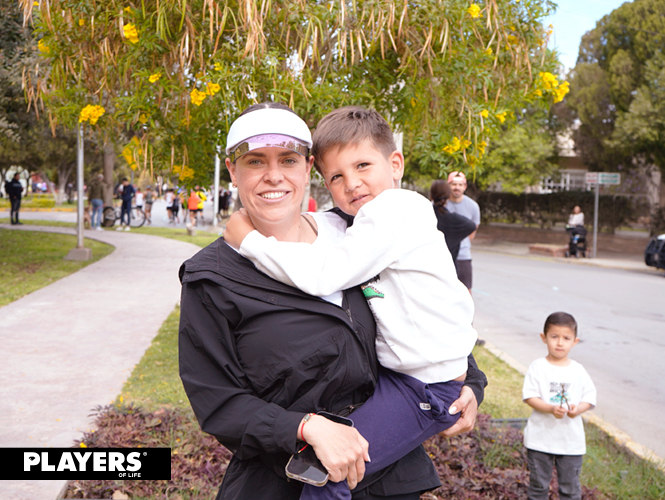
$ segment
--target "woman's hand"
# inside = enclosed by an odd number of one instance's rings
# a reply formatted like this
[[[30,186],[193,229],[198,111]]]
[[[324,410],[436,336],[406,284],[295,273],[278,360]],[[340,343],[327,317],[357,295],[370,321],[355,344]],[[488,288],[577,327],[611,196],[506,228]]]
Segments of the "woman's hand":
[[[228,221],[223,235],[224,241],[236,249],[239,249],[243,241],[248,234],[255,229],[247,212],[243,207],[242,209],[232,214]]]
[[[461,412],[460,419],[452,426],[441,433],[446,437],[452,437],[462,433],[468,432],[474,428],[477,414],[478,406],[475,395],[471,389],[467,386],[463,386],[459,398],[450,405],[450,414],[454,414]]]
[[[313,415],[302,429],[303,436],[306,442],[313,447],[317,456],[329,473],[329,479],[334,482],[339,482],[346,479],[350,489],[354,489],[359,481],[364,477],[365,469],[365,461],[370,461],[368,450],[368,443],[355,428],[333,422],[319,415]]]

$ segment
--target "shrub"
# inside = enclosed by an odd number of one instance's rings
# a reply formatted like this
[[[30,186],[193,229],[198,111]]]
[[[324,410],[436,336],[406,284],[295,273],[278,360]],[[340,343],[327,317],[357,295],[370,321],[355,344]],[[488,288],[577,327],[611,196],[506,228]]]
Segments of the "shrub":
[[[557,223],[566,223],[574,206],[578,205],[586,215],[586,224],[589,225],[592,221],[594,209],[594,193],[583,191],[563,191],[549,194],[520,194],[485,192],[479,192],[476,200],[480,206],[483,223],[492,222],[504,222],[528,224],[537,224],[544,228],[551,227]],[[599,195],[599,227],[604,228],[612,232],[619,227],[637,221],[641,216],[648,215],[648,208],[645,202],[637,198],[617,195]]]
[[[112,480],[73,481],[69,486],[64,498],[111,498],[117,490],[132,499],[158,498],[162,499],[211,498],[215,497],[228,463],[232,455],[213,437],[202,432],[193,416],[180,410],[165,408],[149,413],[142,412],[138,407],[110,407],[98,408],[96,415],[97,430],[86,433],[76,446],[83,444],[89,448],[116,447],[171,447],[171,480],[154,481]]]

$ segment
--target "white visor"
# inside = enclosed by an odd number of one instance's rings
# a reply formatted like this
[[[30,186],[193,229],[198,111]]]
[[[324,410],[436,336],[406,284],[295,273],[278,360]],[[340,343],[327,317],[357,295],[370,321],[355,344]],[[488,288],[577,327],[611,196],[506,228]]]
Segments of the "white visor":
[[[259,147],[281,147],[293,150],[306,156],[312,145],[311,133],[306,123],[293,112],[281,109],[267,108],[254,111],[240,117],[231,125],[227,138],[226,153],[232,162],[245,153]]]

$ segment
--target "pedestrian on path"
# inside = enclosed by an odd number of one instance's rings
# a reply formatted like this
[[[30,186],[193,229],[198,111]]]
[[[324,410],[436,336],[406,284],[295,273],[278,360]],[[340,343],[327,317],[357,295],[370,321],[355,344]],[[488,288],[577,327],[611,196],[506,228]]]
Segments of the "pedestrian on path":
[[[18,172],[16,173],[11,181],[6,181],[5,186],[5,191],[9,197],[10,201],[10,207],[11,225],[23,225],[19,220],[19,213],[21,202],[23,187],[20,181]]]
[[[462,241],[471,234],[476,231],[476,224],[468,218],[456,213],[452,213],[446,208],[446,204],[450,197],[452,192],[450,185],[444,180],[435,180],[432,184],[430,190],[430,197],[433,203],[437,220],[437,228],[444,234],[447,246],[455,263],[456,263]]]
[[[103,181],[104,177],[100,172],[91,183],[88,189],[88,194],[89,204],[91,208],[91,228],[102,232],[101,223],[104,203],[103,200],[103,194],[105,185]]]
[[[145,194],[145,206],[144,210],[146,218],[147,223],[150,224],[152,223],[151,218],[151,212],[155,194],[151,186],[147,186]]]
[[[192,226],[197,226],[197,214],[199,210],[199,203],[202,201],[198,195],[196,190],[191,190],[187,203],[188,208],[189,212],[190,222]]]
[[[117,230],[122,230],[124,225],[124,231],[130,231],[131,217],[132,201],[135,195],[135,191],[134,187],[130,184],[127,178],[122,178],[122,191],[121,196],[122,200],[121,211],[121,224]],[[127,216],[126,225],[125,224],[125,215]]]
[[[201,223],[203,224],[205,223],[203,215],[204,203],[207,199],[206,195],[205,190],[201,189],[199,185],[195,185],[195,191],[198,198],[199,198],[199,202],[197,206],[196,216],[197,222],[200,216]]]
[[[167,212],[169,223],[174,223],[175,218],[174,220],[173,206],[176,202],[176,199],[174,191],[171,187],[164,190],[165,194],[165,199]]]
[[[528,492],[528,500],[547,500],[553,466],[558,470],[559,499],[581,499],[581,486],[579,477],[586,448],[582,414],[596,405],[596,388],[583,366],[567,357],[570,351],[579,341],[577,334],[577,324],[573,316],[564,312],[556,312],[549,316],[540,335],[548,350],[547,356],[534,361],[528,369],[523,386],[523,401],[534,409],[524,431],[524,439],[530,476]]]
[[[464,194],[467,188],[467,180],[465,174],[461,172],[454,171],[449,174],[448,181],[451,187],[452,192],[450,200],[447,202],[446,207],[450,212],[459,214],[473,221],[476,225],[476,230],[480,223],[480,211],[478,203]],[[467,287],[471,292],[473,281],[471,247],[471,242],[475,236],[475,231],[462,241],[456,262],[456,266],[458,277]]]

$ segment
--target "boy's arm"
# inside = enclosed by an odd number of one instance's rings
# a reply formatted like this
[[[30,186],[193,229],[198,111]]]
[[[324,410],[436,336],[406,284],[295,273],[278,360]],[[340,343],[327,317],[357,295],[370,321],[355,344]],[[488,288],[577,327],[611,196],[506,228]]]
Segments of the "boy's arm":
[[[256,231],[250,233],[243,241],[239,250],[240,254],[251,260],[259,270],[277,280],[295,287],[312,295],[323,296],[361,284],[374,277],[395,262],[403,250],[392,229],[392,223],[385,220],[374,222],[372,218],[359,214],[354,221],[354,225],[347,230],[345,235],[337,244],[326,247],[302,243],[280,242],[273,238],[266,238]]]
[[[383,193],[361,208],[353,223],[339,242],[329,246],[300,243],[279,242],[273,238],[266,238],[257,232],[250,233],[241,244],[239,252],[253,262],[259,270],[278,280],[302,290],[312,295],[323,296],[364,283],[389,267],[408,251],[422,244],[428,227],[438,236],[435,217],[428,200],[418,198],[405,211],[403,206],[395,201],[400,199],[396,193]]]
[[[255,228],[245,208],[242,208],[231,215],[225,227],[223,236],[225,242],[237,250],[239,249],[243,241],[249,233],[255,230]]]

